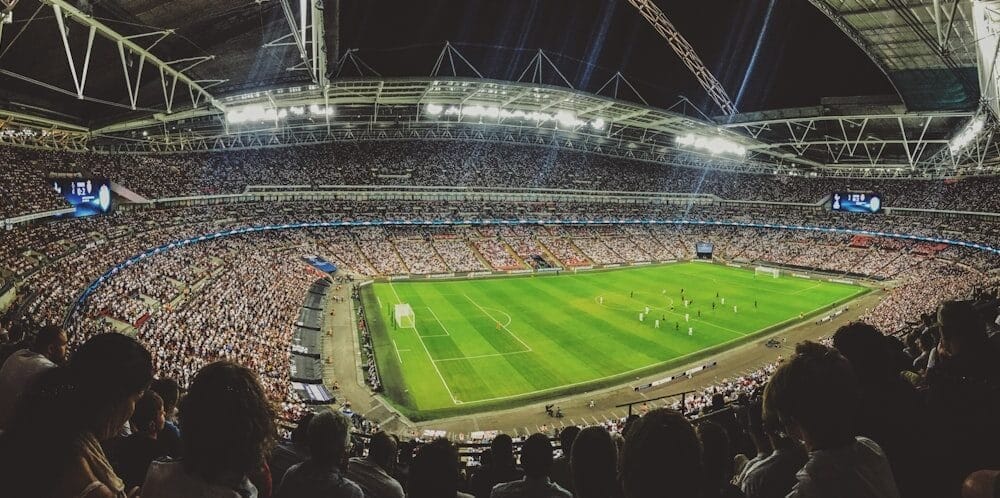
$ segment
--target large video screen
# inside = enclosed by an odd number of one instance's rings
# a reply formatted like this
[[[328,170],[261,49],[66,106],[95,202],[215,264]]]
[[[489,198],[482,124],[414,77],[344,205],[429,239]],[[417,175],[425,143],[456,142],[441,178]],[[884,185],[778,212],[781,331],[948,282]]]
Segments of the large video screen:
[[[50,180],[54,190],[65,198],[68,203],[75,208],[73,217],[83,217],[107,213],[112,209],[112,194],[110,180],[98,178],[57,178]]]
[[[714,248],[712,243],[706,242],[697,242],[696,245],[696,253],[703,254],[711,254]]]
[[[881,211],[883,204],[883,199],[881,193],[867,192],[833,192],[831,200],[831,209],[835,211],[839,211],[861,213],[877,213]]]

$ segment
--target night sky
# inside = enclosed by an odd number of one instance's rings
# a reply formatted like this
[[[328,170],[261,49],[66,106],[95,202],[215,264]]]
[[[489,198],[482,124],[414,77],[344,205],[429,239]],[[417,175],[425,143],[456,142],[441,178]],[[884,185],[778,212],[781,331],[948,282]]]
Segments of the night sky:
[[[595,93],[617,70],[630,80],[653,106],[668,107],[684,94],[712,116],[719,112],[684,65],[647,21],[626,0],[343,0],[341,6],[341,49],[360,48],[359,56],[384,76],[428,75],[445,40],[449,40],[488,78],[517,79],[539,47],[545,51],[575,87]],[[815,105],[825,96],[888,95],[895,93],[882,72],[838,29],[806,0],[657,0],[657,5],[665,12],[720,81],[741,112]],[[618,95],[627,100],[637,100],[626,90]],[[543,75],[543,83],[554,83],[556,76]],[[471,75],[460,67],[459,76]]]

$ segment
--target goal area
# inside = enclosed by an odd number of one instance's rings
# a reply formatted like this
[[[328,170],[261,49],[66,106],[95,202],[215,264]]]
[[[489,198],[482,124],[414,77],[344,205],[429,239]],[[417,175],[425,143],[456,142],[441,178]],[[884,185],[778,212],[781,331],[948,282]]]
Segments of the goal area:
[[[761,266],[757,266],[755,269],[755,275],[768,275],[774,278],[778,278],[780,273],[777,268],[773,268]]]
[[[395,324],[400,328],[415,328],[415,316],[412,308],[409,304],[403,303],[401,304],[396,304],[394,310],[394,316]]]

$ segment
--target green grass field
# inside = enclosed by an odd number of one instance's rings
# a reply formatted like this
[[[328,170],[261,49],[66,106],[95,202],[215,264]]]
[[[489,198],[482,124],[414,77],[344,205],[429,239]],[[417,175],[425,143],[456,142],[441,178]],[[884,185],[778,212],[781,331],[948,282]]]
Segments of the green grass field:
[[[547,397],[619,383],[697,359],[784,324],[827,308],[868,291],[863,287],[790,277],[755,276],[752,271],[705,263],[678,263],[666,265],[552,276],[440,281],[377,283],[364,289],[363,296],[372,331],[376,357],[389,400],[409,418],[420,420],[513,406]],[[410,303],[416,317],[414,328],[396,328],[390,311],[396,303]],[[642,323],[637,318],[648,306],[651,312]],[[684,297],[692,302],[687,309],[683,304]],[[655,328],[655,319],[661,319],[660,329]]]

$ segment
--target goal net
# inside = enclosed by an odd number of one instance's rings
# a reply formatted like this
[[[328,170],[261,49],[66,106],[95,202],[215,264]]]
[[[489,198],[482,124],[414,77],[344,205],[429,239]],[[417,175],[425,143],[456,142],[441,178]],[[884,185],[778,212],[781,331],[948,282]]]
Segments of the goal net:
[[[755,267],[755,275],[769,275],[775,278],[779,278],[779,270],[775,268],[766,267],[762,266]]]
[[[396,304],[394,310],[394,317],[396,325],[401,328],[414,328],[415,324],[415,316],[412,307],[408,304],[402,303],[404,304]]]

